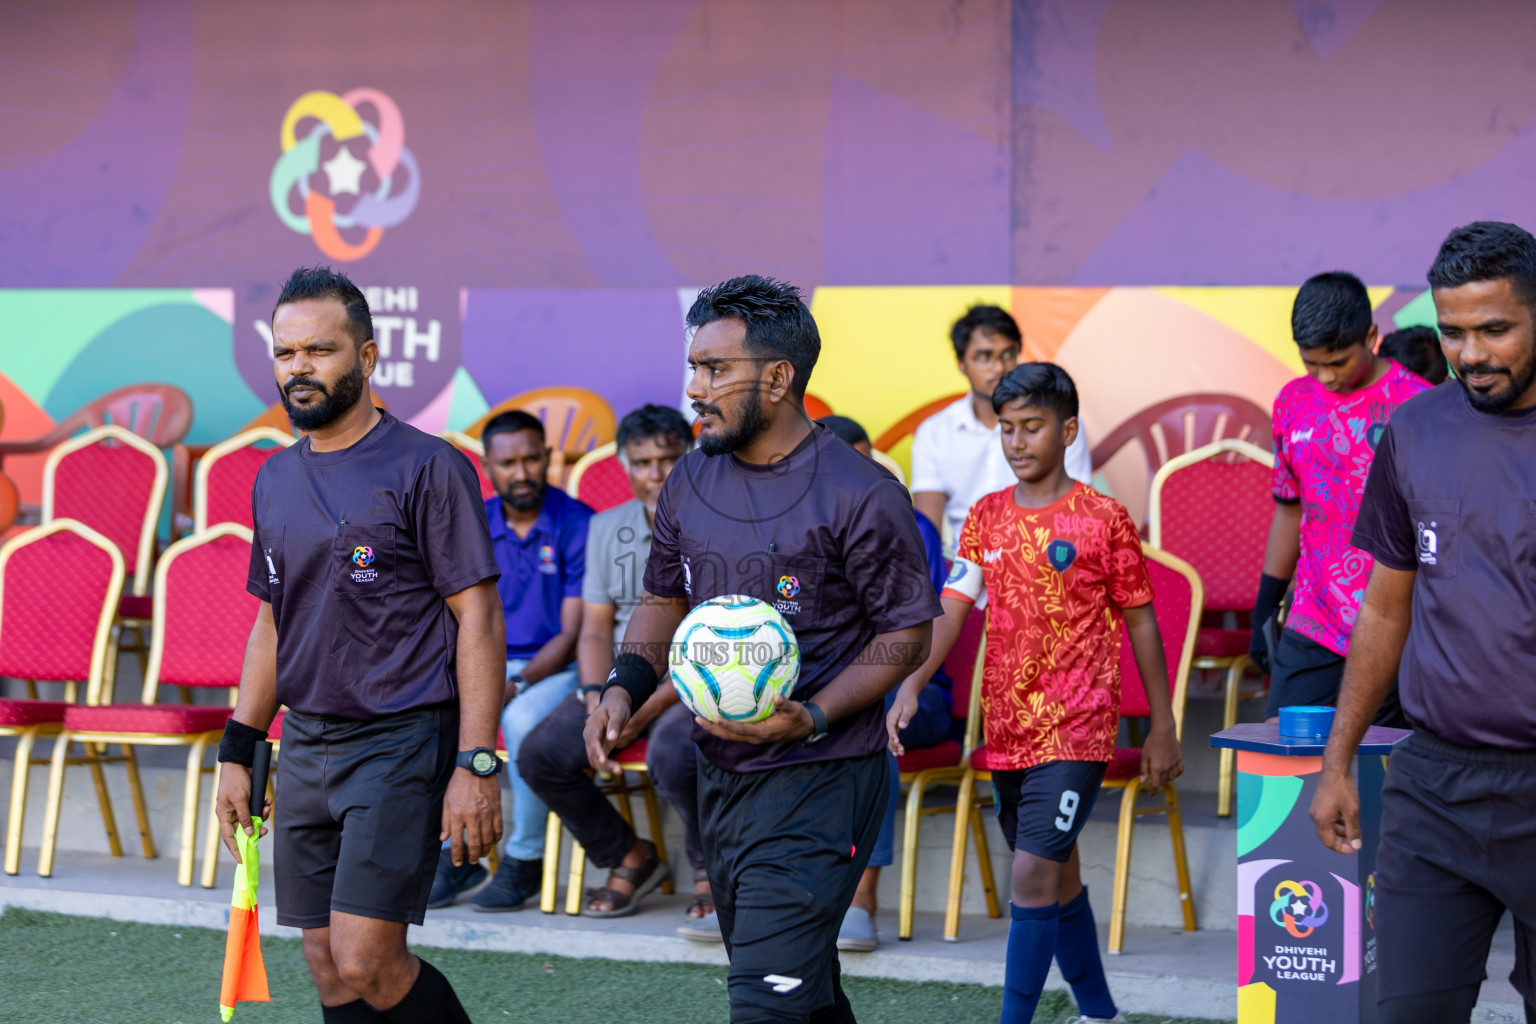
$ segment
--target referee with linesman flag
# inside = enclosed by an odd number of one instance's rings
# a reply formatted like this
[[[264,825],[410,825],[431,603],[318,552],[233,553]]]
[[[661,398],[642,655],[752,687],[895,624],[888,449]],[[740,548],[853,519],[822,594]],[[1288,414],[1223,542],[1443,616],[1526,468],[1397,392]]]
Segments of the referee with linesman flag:
[[[261,602],[245,655],[236,709],[221,743],[217,817],[231,853],[234,828],[249,830],[250,760],[280,705],[287,705],[276,782],[280,805],[274,825],[277,921],[304,930],[303,948],[327,1024],[467,1024],[469,1018],[444,975],[406,950],[407,924],[422,922],[441,840],[451,838],[454,862],[482,857],[501,836],[499,762],[494,751],[504,672],[504,625],[495,582],[498,574],[474,469],[459,451],[375,408],[367,383],[379,357],[366,298],[346,276],[317,267],[295,271],[282,289],[272,319],[274,370],[289,419],[309,436],[269,458],[257,477],[253,495],[254,534],[248,588]]]
[[[796,288],[760,277],[744,275],[703,291],[689,311],[691,381],[686,392],[700,418],[698,449],[679,460],[660,493],[642,594],[602,698],[585,727],[589,759],[599,770],[618,771],[609,755],[633,709],[640,707],[666,676],[671,638],[691,606],[716,596],[744,593],[773,605],[794,628],[802,666],[795,690],[766,721],[750,724],[697,722],[700,829],[707,869],[730,962],[728,989],[732,1024],[853,1022],[854,1016],[839,983],[836,937],[877,837],[889,795],[882,698],[925,660],[938,607],[910,500],[899,481],[804,414],[804,392],[821,347],[817,327]]]
[[[1536,1021],[1536,237],[1511,223],[1478,222],[1450,232],[1428,274],[1444,354],[1458,378],[1413,397],[1396,410],[1377,446],[1351,542],[1376,558],[1351,641],[1339,702],[1311,814],[1323,844],[1346,855],[1360,846],[1359,797],[1349,769],[1360,740],[1397,676],[1402,709],[1415,731],[1390,759],[1384,787],[1374,906],[1378,951],[1378,1019],[1383,1024],[1455,1024],[1469,1021],[1483,981],[1492,935],[1507,909],[1515,918],[1516,954],[1512,983],[1524,998],[1527,1021]]]

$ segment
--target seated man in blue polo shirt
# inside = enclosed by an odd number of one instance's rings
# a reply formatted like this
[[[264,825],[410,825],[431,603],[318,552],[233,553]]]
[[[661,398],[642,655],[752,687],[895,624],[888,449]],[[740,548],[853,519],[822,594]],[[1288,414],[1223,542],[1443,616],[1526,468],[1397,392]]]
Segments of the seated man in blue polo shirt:
[[[581,624],[585,549],[592,508],[547,485],[549,454],[542,423],[526,412],[514,410],[495,416],[482,431],[485,470],[498,495],[485,501],[492,545],[501,574],[497,585],[505,616],[507,676],[501,725],[513,795],[512,826],[496,876],[472,901],[474,910],[491,912],[516,910],[540,889],[547,809],[514,769],[522,739],[579,685],[575,659]],[[454,867],[445,845],[427,906],[444,907],[484,879],[487,871],[476,862]]]

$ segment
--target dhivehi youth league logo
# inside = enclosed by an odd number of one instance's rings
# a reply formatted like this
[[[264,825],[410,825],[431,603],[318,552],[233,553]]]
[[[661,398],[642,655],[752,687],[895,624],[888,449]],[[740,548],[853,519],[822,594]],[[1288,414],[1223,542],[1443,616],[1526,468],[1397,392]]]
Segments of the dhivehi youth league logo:
[[[367,546],[357,546],[352,553],[351,560],[360,568],[366,568],[370,566],[376,558],[373,549]]]
[[[793,599],[800,591],[800,584],[796,576],[789,575],[780,576],[776,589],[778,593],[786,600]]]
[[[310,235],[321,252],[337,261],[352,262],[367,256],[382,240],[385,229],[402,223],[414,209],[420,195],[420,176],[416,159],[404,142],[404,124],[399,108],[389,96],[374,88],[356,88],[340,95],[320,90],[304,93],[287,109],[281,128],[281,153],[270,176],[270,198],[276,215],[294,232]],[[343,236],[343,229],[352,231],[353,241]]]
[[[1270,910],[1271,921],[1277,926],[1283,928],[1294,938],[1305,938],[1328,921],[1329,911],[1318,885],[1311,881],[1296,882],[1287,880],[1278,883]]]

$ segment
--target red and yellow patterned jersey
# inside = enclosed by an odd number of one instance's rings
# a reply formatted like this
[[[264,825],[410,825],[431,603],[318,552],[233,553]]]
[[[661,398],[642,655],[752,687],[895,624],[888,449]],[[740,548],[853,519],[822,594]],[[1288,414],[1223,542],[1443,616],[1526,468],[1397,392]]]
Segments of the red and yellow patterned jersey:
[[[1059,760],[1109,761],[1118,732],[1122,609],[1148,604],[1153,594],[1136,528],[1122,504],[1078,483],[1060,500],[1036,510],[1018,507],[1011,488],[987,495],[972,507],[962,529],[955,563],[943,596],[975,601],[984,582],[987,600],[987,636],[981,700],[988,769],[1021,769]]]

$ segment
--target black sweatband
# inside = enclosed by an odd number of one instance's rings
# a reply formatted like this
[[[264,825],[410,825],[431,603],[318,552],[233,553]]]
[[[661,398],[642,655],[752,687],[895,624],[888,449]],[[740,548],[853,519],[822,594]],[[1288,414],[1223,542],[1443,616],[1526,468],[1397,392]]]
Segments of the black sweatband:
[[[603,688],[604,696],[610,689],[619,688],[629,693],[632,710],[640,707],[658,689],[659,681],[655,668],[641,655],[626,651],[618,656]]]
[[[227,720],[219,748],[217,760],[222,763],[232,763],[250,767],[254,760],[256,744],[266,739],[266,731],[251,727],[231,717]]]
[[[1290,584],[1290,580],[1283,579],[1262,573],[1254,609],[1252,628],[1259,631],[1268,620],[1274,616]]]

